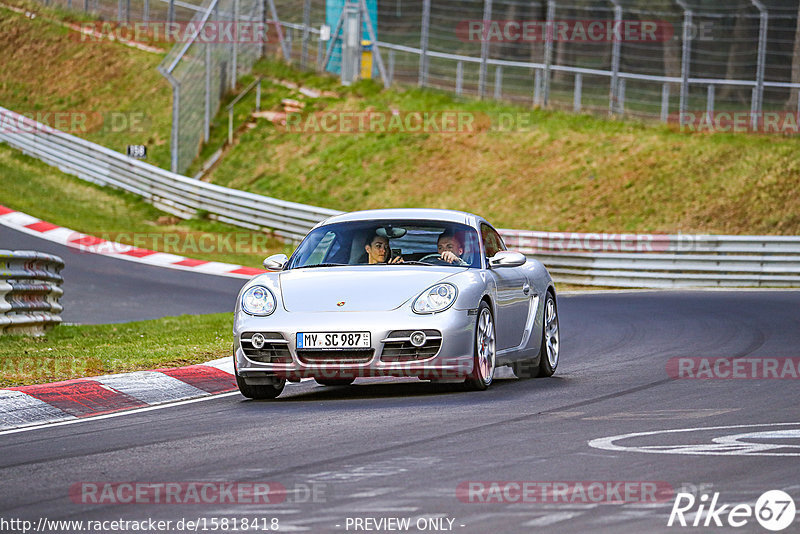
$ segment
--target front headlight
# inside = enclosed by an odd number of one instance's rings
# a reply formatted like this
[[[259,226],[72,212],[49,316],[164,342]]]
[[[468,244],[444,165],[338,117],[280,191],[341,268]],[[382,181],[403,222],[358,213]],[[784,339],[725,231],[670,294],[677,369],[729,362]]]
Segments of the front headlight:
[[[251,315],[264,316],[271,314],[276,309],[276,299],[270,290],[263,286],[257,285],[250,288],[243,294],[241,303],[243,311]]]
[[[413,312],[423,314],[443,311],[450,307],[455,301],[457,293],[457,289],[454,285],[447,283],[441,283],[433,286],[425,291],[416,298],[412,306]]]

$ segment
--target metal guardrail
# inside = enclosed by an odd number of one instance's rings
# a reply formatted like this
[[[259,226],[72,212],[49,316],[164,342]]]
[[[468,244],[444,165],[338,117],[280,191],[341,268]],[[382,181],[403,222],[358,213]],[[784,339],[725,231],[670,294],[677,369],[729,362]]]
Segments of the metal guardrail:
[[[800,286],[800,236],[762,236],[591,234],[501,230],[501,234],[509,247],[542,260],[558,282],[619,287],[761,286]],[[318,222],[341,212],[272,198],[207,183],[167,171],[49,127],[0,107],[0,113],[16,124],[24,124],[24,131],[14,132],[0,130],[0,140],[67,173],[97,184],[116,187],[139,195],[165,211],[188,219],[202,209],[215,219],[238,226],[268,232],[297,242]]]
[[[60,323],[62,307],[58,302],[63,293],[61,286],[63,279],[59,273],[65,265],[61,257],[34,251],[22,251],[0,250],[0,333],[42,333],[47,329]]]
[[[241,227],[267,231],[277,236],[299,241],[313,225],[339,211],[281,200],[207,183],[164,170],[147,163],[131,159],[115,151],[62,132],[1,107],[0,114],[17,126],[19,131],[0,130],[0,140],[67,173],[100,185],[106,185],[125,190],[141,196],[162,210],[184,218],[190,218],[200,211],[208,212],[212,218]]]
[[[557,281],[586,285],[665,288],[680,287],[740,287],[744,286],[765,287],[787,287],[800,286],[800,236],[735,236],[678,234],[674,235],[563,233],[556,233],[510,230],[499,230],[509,247],[542,260]]]

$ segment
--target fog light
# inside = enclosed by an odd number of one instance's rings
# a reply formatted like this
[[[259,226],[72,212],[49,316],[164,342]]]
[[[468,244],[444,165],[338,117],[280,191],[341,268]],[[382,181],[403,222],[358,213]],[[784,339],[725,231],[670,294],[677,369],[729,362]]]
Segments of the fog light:
[[[416,347],[420,347],[425,344],[427,339],[425,333],[421,331],[416,331],[411,334],[410,339],[411,344]]]
[[[251,343],[254,349],[262,349],[265,344],[266,340],[264,336],[260,333],[255,333],[251,338]]]

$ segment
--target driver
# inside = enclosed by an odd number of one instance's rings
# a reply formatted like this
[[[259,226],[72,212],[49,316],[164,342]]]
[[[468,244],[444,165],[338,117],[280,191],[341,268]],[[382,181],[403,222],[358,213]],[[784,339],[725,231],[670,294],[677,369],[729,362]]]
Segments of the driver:
[[[389,259],[391,251],[388,238],[373,234],[369,239],[365,245],[365,249],[367,256],[367,263],[371,264],[386,263],[403,263],[403,258],[399,256]]]
[[[458,262],[464,252],[463,241],[457,234],[451,230],[446,230],[438,237],[437,248],[439,253],[443,261],[450,263]]]

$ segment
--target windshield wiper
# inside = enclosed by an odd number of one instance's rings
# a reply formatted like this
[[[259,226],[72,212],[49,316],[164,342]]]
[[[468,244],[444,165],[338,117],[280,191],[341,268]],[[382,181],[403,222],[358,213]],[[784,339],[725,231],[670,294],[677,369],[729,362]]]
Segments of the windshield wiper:
[[[394,263],[391,263],[391,265],[427,265],[429,266],[434,264],[432,264],[427,262],[423,262],[415,260],[410,260],[406,261]]]

